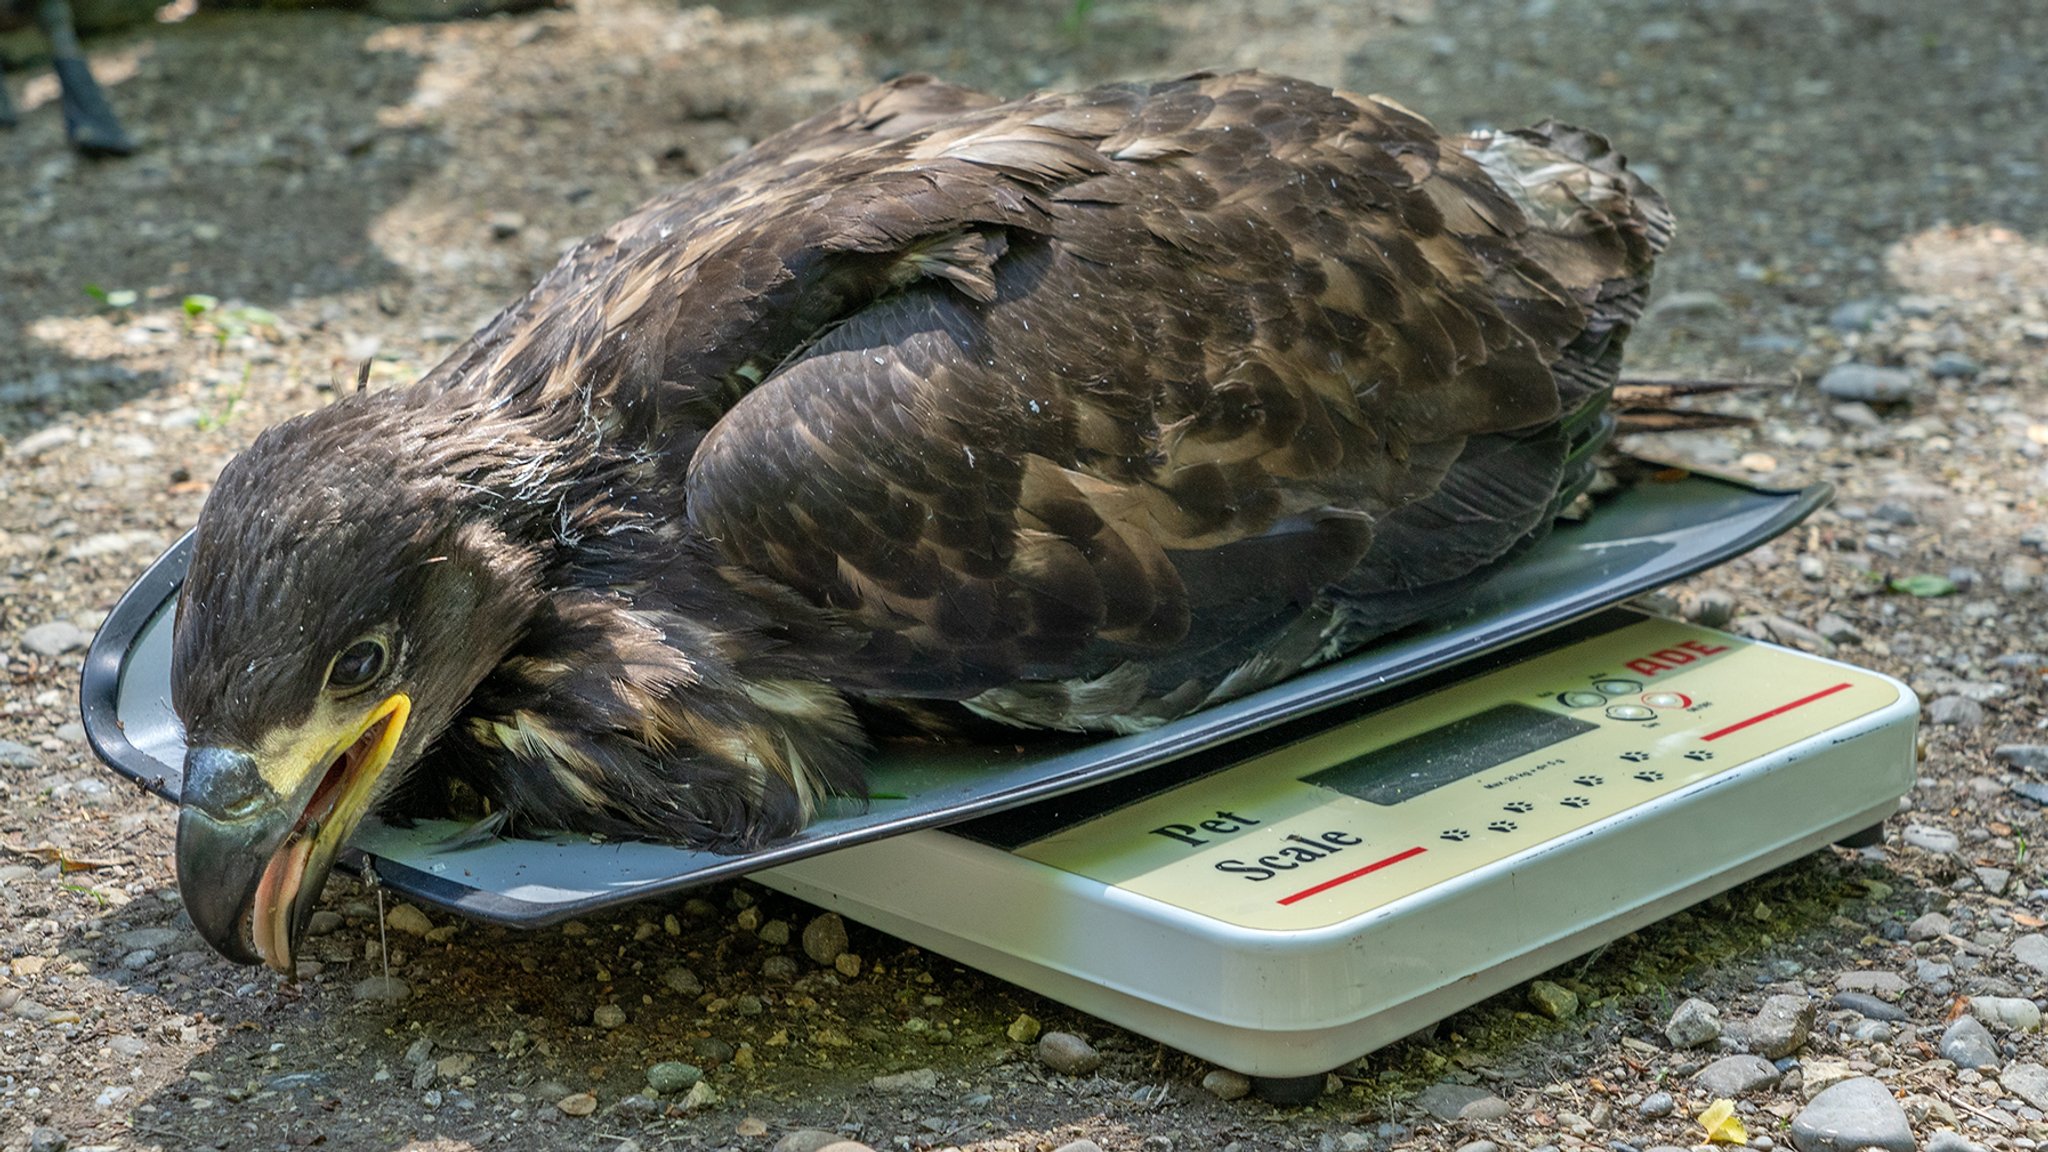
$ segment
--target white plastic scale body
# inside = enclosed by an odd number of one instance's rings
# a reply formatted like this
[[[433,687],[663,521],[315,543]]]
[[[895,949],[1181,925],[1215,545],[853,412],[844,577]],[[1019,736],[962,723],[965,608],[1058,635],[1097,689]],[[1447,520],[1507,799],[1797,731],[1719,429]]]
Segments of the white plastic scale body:
[[[1163,788],[1146,773],[1142,792],[1109,786],[1016,813],[856,846],[756,874],[758,880],[1226,1067],[1277,1082],[1320,1074],[1560,963],[1803,854],[1878,826],[1912,782],[1917,701],[1898,681],[1847,665],[1664,620],[1610,613],[1629,623],[1322,729],[1303,739]]]

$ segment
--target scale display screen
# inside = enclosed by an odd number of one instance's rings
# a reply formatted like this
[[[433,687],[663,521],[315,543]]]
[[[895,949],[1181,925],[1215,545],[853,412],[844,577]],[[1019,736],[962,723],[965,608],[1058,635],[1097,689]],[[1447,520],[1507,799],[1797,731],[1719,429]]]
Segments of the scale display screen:
[[[1598,724],[1517,703],[1506,703],[1347,760],[1304,778],[1304,782],[1383,806],[1393,806],[1485,770],[1598,729]]]

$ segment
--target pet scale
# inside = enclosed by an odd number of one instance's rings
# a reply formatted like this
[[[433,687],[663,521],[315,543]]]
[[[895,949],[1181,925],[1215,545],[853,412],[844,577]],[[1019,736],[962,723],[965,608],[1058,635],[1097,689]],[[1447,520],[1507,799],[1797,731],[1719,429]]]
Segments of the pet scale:
[[[880,754],[867,804],[838,801],[799,837],[746,857],[566,837],[450,847],[451,825],[365,826],[352,842],[387,884],[419,900],[487,921],[532,927],[742,874],[1253,1077],[1274,1096],[1318,1089],[1322,1072],[1747,878],[1881,823],[1911,783],[1917,700],[1897,681],[1847,665],[1611,607],[1628,597],[1729,559],[1799,522],[1827,492],[1770,492],[1694,475],[1632,488],[1490,579],[1454,619],[1138,736]],[[167,701],[170,617],[189,551],[181,541],[124,596],[89,652],[83,690],[87,734],[108,764],[175,800],[183,742]]]

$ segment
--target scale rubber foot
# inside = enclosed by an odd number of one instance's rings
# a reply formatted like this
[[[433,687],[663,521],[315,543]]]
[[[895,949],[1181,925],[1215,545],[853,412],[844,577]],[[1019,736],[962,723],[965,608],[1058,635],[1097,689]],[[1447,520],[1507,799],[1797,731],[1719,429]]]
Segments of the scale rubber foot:
[[[1285,1077],[1250,1077],[1252,1094],[1266,1103],[1283,1106],[1300,1106],[1312,1103],[1322,1095],[1326,1082],[1326,1073],[1307,1076]]]
[[[1884,825],[1880,822],[1869,827],[1835,840],[1837,846],[1849,849],[1860,849],[1882,845]]]

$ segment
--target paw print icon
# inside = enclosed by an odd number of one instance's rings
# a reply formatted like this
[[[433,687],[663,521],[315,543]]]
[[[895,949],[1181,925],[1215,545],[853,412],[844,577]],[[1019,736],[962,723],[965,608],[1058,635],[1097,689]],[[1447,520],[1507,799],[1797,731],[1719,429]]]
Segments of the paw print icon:
[[[1699,762],[1711,761],[1714,757],[1714,753],[1706,750],[1695,750],[1684,753],[1684,757],[1689,760]]]
[[[1516,822],[1504,819],[1491,822],[1488,826],[1488,830],[1498,833],[1506,833],[1515,831],[1518,826]]]
[[[1573,782],[1582,787],[1596,787],[1604,783],[1604,777],[1589,774],[1576,777]]]
[[[1449,829],[1440,833],[1440,839],[1452,842],[1461,842],[1470,839],[1470,833],[1463,829]]]
[[[1533,811],[1534,807],[1533,803],[1522,801],[1516,801],[1504,805],[1503,810],[1511,813],[1524,814]]]
[[[1641,782],[1652,783],[1661,781],[1665,778],[1663,772],[1652,770],[1646,770],[1634,774],[1633,778]]]
[[[1619,758],[1624,761],[1631,763],[1640,763],[1645,762],[1650,759],[1650,754],[1642,751],[1630,751],[1620,754]]]
[[[1568,808],[1582,809],[1590,805],[1590,799],[1582,796],[1572,796],[1561,799],[1561,803]]]

